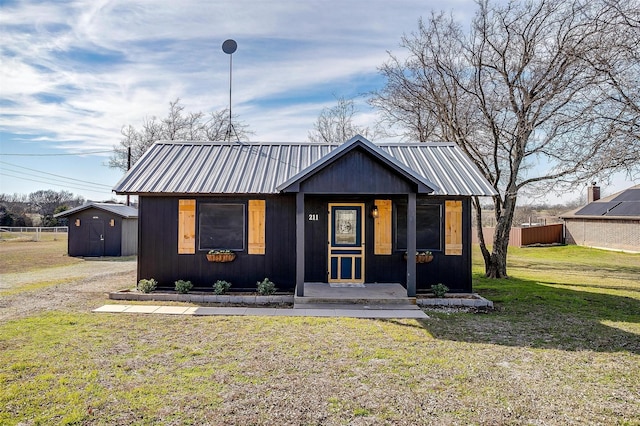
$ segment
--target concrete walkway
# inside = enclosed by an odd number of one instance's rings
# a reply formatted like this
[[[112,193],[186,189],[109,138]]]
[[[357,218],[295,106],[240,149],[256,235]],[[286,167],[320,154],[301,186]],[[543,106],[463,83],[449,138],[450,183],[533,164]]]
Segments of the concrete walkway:
[[[190,315],[198,316],[221,315],[262,316],[291,316],[324,317],[376,318],[402,318],[425,319],[429,317],[422,311],[414,306],[397,305],[393,307],[372,307],[364,305],[346,304],[344,305],[335,305],[324,307],[294,308],[238,307],[196,307],[174,306],[130,305],[105,305],[92,311],[98,313],[122,313],[145,314]]]

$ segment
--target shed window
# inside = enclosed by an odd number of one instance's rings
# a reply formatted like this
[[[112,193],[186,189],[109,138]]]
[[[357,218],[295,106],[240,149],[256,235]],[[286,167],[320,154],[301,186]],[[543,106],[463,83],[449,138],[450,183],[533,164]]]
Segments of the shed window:
[[[200,204],[199,209],[199,250],[219,249],[244,250],[245,209],[243,204]]]
[[[441,250],[442,209],[440,205],[427,204],[416,206],[416,250],[432,250],[437,251]],[[395,211],[395,230],[396,250],[406,250],[407,246],[407,204],[397,204]]]

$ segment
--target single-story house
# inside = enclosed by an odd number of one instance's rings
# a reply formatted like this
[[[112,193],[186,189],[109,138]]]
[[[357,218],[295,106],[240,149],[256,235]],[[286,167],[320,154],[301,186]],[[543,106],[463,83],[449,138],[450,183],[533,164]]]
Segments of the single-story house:
[[[53,217],[60,218],[68,218],[68,255],[84,257],[120,256],[136,255],[138,246],[138,210],[133,207],[120,204],[104,203],[98,203],[92,202],[57,214]]]
[[[565,226],[565,240],[567,244],[573,244],[598,248],[640,252],[640,185],[636,185],[605,198],[600,199],[600,188],[592,184],[588,189],[588,204],[561,215],[560,218],[564,220]]]
[[[255,289],[255,283],[267,277],[281,289],[304,296],[304,283],[401,283],[406,287],[408,296],[430,289],[431,284],[444,283],[454,292],[471,292],[471,196],[494,196],[495,191],[458,147],[452,143],[391,143],[375,145],[360,135],[340,145],[312,143],[271,143],[167,141],[155,143],[113,189],[117,194],[139,195],[139,218],[138,279],[151,278],[158,280],[160,288],[172,288],[175,279],[191,280],[196,288],[207,289],[219,278],[233,283],[232,289]],[[208,261],[206,254],[212,250],[229,250],[235,254],[235,261],[222,263]],[[418,256],[406,255],[429,250],[434,258],[428,263],[416,263]]]

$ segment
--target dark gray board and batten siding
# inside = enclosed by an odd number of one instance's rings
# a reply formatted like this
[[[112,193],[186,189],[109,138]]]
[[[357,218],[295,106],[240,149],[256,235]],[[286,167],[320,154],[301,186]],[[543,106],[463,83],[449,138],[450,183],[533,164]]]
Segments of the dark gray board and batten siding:
[[[266,250],[264,255],[249,255],[246,250],[237,251],[235,261],[227,263],[213,263],[206,260],[207,250],[197,250],[195,255],[178,254],[176,249],[178,237],[175,225],[178,221],[178,202],[181,197],[141,197],[139,207],[140,215],[154,217],[153,221],[140,221],[140,233],[145,236],[139,247],[138,279],[151,278],[158,280],[161,288],[172,289],[176,279],[192,280],[197,289],[210,290],[217,279],[232,282],[235,290],[255,288],[255,282],[268,277],[283,291],[293,291],[295,287],[296,239],[295,194],[269,195],[257,195],[226,196],[213,199],[209,197],[192,197],[198,207],[203,203],[236,203],[247,204],[250,199],[266,199]],[[365,210],[369,211],[374,201],[372,196],[306,196],[305,201],[305,217],[311,214],[319,214],[319,221],[305,221],[305,282],[327,282],[327,244],[328,226],[326,214],[329,202],[365,202]],[[427,291],[432,284],[443,283],[456,292],[467,292],[471,290],[471,251],[466,239],[462,256],[445,256],[443,252],[436,252],[432,263],[416,265],[417,288],[419,292]],[[404,282],[406,278],[405,250],[397,248],[395,242],[392,255],[373,255],[373,220],[367,214],[365,221],[365,274],[368,282]],[[471,236],[470,200],[463,199],[463,225],[465,234]],[[418,197],[418,203],[443,204],[446,197]],[[383,194],[383,198],[406,204],[406,199],[397,195]],[[444,228],[440,236],[444,239]]]

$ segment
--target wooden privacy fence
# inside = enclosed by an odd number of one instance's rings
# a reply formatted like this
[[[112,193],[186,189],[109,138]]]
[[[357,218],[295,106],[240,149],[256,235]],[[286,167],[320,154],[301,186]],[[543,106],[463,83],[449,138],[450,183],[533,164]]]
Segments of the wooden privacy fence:
[[[509,241],[509,246],[521,247],[536,244],[549,244],[564,243],[563,232],[564,224],[553,224],[551,225],[524,227],[512,227],[510,232]],[[486,243],[490,245],[492,244],[495,228],[493,227],[483,227],[483,235]],[[473,233],[473,243],[478,243],[478,237],[475,228]]]

